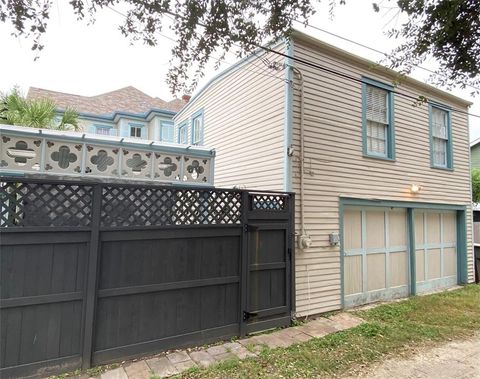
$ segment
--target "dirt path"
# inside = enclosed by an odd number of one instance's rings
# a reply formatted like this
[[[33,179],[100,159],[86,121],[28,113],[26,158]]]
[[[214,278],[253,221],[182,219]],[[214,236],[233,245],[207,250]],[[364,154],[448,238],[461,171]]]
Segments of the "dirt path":
[[[427,378],[442,379],[452,378],[457,379],[480,379],[480,335],[475,338],[465,341],[452,342],[418,354],[409,359],[392,358],[361,373],[359,375],[350,377],[351,378],[386,379],[423,379]]]

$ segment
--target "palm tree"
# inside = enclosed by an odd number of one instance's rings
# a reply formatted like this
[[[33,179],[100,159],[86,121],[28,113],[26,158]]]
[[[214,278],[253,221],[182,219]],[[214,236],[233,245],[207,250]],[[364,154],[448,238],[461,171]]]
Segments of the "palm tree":
[[[71,108],[67,108],[60,119],[57,118],[55,109],[56,109],[55,103],[49,99],[39,99],[37,100],[27,99],[20,93],[19,89],[15,87],[10,93],[5,94],[1,94],[0,107],[0,124],[6,124],[48,129],[63,130],[72,130],[79,131],[78,117],[78,113]]]

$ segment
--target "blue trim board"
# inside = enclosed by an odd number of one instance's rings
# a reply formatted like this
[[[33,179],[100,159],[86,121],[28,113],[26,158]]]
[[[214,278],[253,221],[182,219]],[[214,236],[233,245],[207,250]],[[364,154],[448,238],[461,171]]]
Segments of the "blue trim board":
[[[362,76],[362,82],[361,86],[362,96],[362,136],[363,156],[370,158],[381,159],[389,161],[395,161],[395,122],[394,91],[394,87],[388,84]],[[366,102],[367,94],[367,85],[373,86],[388,91],[388,124],[386,144],[387,144],[387,154],[385,155],[376,154],[368,152],[367,135],[367,123],[366,110],[367,106]]]
[[[121,111],[103,115],[98,115],[85,112],[77,112],[80,118],[87,119],[95,121],[96,120],[114,121],[118,117],[122,117],[133,118],[141,120],[146,120],[150,115],[154,113],[157,115],[165,116],[173,118],[177,113],[177,112],[165,110],[155,108],[143,113],[139,113],[121,112]],[[59,108],[54,111],[59,114],[64,114],[65,110]]]
[[[292,187],[292,159],[288,155],[288,150],[292,145],[293,123],[293,96],[294,98],[293,83],[294,76],[293,69],[293,61],[290,57],[294,56],[294,44],[292,38],[285,40],[286,49],[286,53],[289,57],[285,57],[285,76],[286,82],[284,86],[285,90],[284,123],[284,191],[291,191]]]
[[[245,57],[229,67],[212,78],[199,90],[192,96],[190,100],[185,107],[184,107],[174,116],[174,120],[181,118],[186,111],[190,109],[196,99],[204,93],[212,84],[226,76],[230,73],[236,70],[267,53],[263,48],[257,48],[253,53]],[[269,49],[274,49],[280,45],[285,42],[282,40],[280,41],[276,41],[266,45]]]

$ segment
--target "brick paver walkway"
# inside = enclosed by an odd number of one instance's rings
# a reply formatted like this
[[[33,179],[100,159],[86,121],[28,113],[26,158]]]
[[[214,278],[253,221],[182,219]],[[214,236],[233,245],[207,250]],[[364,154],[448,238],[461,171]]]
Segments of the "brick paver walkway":
[[[153,376],[164,378],[181,372],[195,366],[206,367],[227,359],[244,359],[248,357],[255,357],[257,352],[264,346],[271,348],[282,347],[287,347],[293,344],[307,341],[313,338],[322,337],[326,335],[357,326],[364,321],[348,313],[340,313],[329,317],[320,317],[299,326],[284,329],[267,334],[261,334],[239,340],[192,351],[182,350],[159,355],[142,360],[127,363],[120,367],[103,373],[99,379],[149,379]]]

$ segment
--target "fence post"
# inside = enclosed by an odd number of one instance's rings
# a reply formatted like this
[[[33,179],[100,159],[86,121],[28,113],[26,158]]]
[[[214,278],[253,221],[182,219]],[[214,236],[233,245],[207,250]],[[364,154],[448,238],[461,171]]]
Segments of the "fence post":
[[[249,261],[248,252],[248,215],[249,195],[249,191],[242,191],[242,225],[241,223],[242,231],[241,258],[240,273],[240,336],[243,337],[246,335],[246,320],[244,320],[244,311],[247,311],[247,303],[248,281],[248,265]]]
[[[95,316],[96,294],[97,290],[98,270],[100,221],[102,201],[102,186],[99,184],[95,184],[93,192],[91,228],[91,233],[87,269],[85,301],[86,303],[85,309],[84,328],[82,359],[82,369],[86,369],[91,367],[93,344],[93,339]]]

